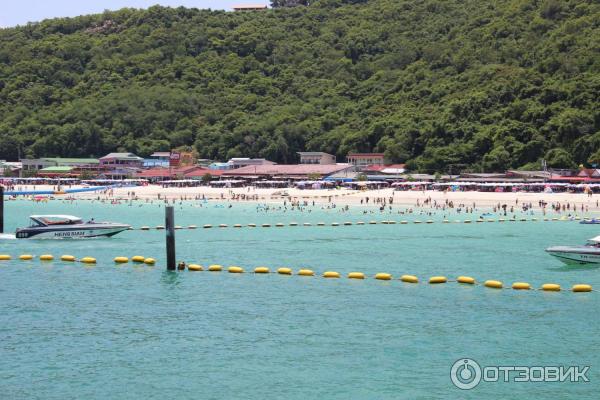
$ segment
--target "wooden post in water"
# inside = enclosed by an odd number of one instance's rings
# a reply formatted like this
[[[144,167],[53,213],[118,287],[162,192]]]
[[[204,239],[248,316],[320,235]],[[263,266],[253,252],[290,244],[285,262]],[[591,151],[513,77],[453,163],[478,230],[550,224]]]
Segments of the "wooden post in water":
[[[175,240],[174,215],[174,206],[165,206],[165,222],[166,240],[167,262],[167,270],[176,270],[176,263]]]
[[[0,185],[0,233],[4,233],[4,187]]]

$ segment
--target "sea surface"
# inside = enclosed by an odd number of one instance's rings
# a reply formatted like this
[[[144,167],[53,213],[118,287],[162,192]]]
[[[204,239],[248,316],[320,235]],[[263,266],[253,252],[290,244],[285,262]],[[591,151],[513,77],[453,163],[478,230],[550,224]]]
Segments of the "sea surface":
[[[543,252],[550,245],[585,243],[586,239],[600,234],[600,228],[571,221],[543,221],[540,214],[519,213],[527,222],[441,224],[441,220],[475,220],[485,209],[468,215],[438,211],[435,215],[398,214],[404,207],[382,214],[374,207],[352,207],[347,211],[310,207],[302,212],[235,203],[230,208],[212,203],[188,202],[176,204],[176,225],[198,225],[199,229],[176,231],[177,258],[189,263],[243,266],[247,273],[165,272],[164,231],[128,231],[109,239],[83,240],[0,240],[0,253],[13,255],[12,261],[0,261],[0,398],[5,399],[399,399],[512,398],[597,399],[600,388],[600,294],[587,293],[498,290],[452,283],[427,285],[428,277],[470,275],[478,280],[497,279],[509,287],[515,281],[526,281],[539,288],[544,283],[558,283],[567,289],[580,282],[600,288],[600,269],[567,267]],[[60,213],[153,227],[164,224],[164,206],[157,203],[112,204],[87,201],[37,203],[22,200],[5,202],[6,233],[27,225],[28,215]],[[527,382],[482,382],[472,390],[458,390],[450,379],[450,367],[460,358],[471,358],[483,366],[589,366],[588,383]],[[95,266],[64,262],[19,261],[19,254],[94,256],[98,261]],[[251,274],[256,266],[314,269],[318,277]],[[157,258],[156,266],[114,265],[113,257],[138,255]],[[434,224],[340,225],[346,222],[434,220]],[[422,280],[417,285],[397,281],[402,274],[414,274]],[[363,281],[344,278],[351,271],[364,272],[369,278]],[[371,277],[381,271],[394,275],[393,281],[377,281]],[[231,228],[235,224],[272,224],[271,228]],[[342,279],[321,279],[323,271],[340,271]],[[275,228],[278,223],[313,223],[309,226]],[[213,224],[213,229],[202,229],[203,224]],[[330,226],[313,226],[322,221]]]

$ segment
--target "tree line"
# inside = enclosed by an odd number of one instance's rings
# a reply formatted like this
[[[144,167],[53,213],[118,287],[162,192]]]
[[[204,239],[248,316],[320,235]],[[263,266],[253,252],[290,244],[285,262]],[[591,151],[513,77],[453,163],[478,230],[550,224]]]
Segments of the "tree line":
[[[146,10],[125,9],[74,18],[53,19],[0,30],[0,159],[47,156],[99,156],[112,151],[131,151],[147,157],[151,152],[192,144],[202,158],[263,157],[282,163],[298,161],[296,151],[326,151],[343,161],[348,152],[384,152],[391,162],[406,162],[410,169],[429,172],[469,171],[501,171],[511,168],[539,169],[542,158],[552,167],[600,164],[600,3],[590,0],[316,0],[310,1],[273,1],[273,9],[255,12],[230,12],[154,6]]]

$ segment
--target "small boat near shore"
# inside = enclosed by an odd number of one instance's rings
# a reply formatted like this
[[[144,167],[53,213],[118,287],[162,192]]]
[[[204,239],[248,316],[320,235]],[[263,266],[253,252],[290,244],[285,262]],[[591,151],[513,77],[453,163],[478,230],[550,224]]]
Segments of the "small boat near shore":
[[[578,246],[553,246],[546,249],[549,254],[559,259],[566,264],[600,264],[600,235],[591,239],[589,239],[586,245]]]
[[[108,222],[97,222],[92,220],[85,222],[79,217],[68,215],[30,215],[31,223],[29,227],[17,229],[15,235],[17,239],[40,239],[87,238],[110,237],[130,228],[130,225],[120,223]]]
[[[594,218],[590,219],[585,219],[581,221],[580,220],[580,224],[600,224],[600,219],[598,218]]]

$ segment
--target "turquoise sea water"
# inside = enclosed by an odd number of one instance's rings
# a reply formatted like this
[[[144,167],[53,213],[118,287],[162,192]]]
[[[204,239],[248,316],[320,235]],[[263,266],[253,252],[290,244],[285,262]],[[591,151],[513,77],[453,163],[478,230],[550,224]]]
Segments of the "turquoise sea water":
[[[0,240],[0,254],[68,254],[97,257],[97,266],[59,262],[0,261],[0,394],[6,399],[165,399],[350,399],[509,398],[518,393],[519,398],[596,398],[600,384],[599,293],[588,293],[494,290],[479,286],[407,284],[397,281],[328,280],[318,277],[190,272],[166,273],[164,266],[164,231],[128,231],[108,240]],[[583,282],[600,289],[599,268],[568,268],[544,253],[546,247],[557,244],[579,244],[600,233],[597,227],[569,222],[526,222],[441,224],[444,212],[432,216],[363,214],[357,206],[346,212],[314,208],[312,212],[259,211],[251,204],[234,204],[232,208],[217,208],[212,204],[186,203],[175,208],[177,225],[327,222],[433,219],[435,224],[386,225],[177,230],[177,258],[201,264],[240,265],[250,272],[257,266],[311,268],[318,274],[328,270],[347,272],[415,274],[423,281],[434,275],[470,275],[481,281],[495,278],[508,285],[515,281],[526,281],[537,287],[550,281],[566,287]],[[482,383],[471,391],[459,391],[450,381],[450,368],[457,359],[471,357],[483,366],[564,365],[591,366],[588,383]],[[64,213],[130,223],[135,226],[164,224],[164,209],[156,204],[45,203],[5,202],[7,233],[27,223],[28,215],[38,213]],[[114,256],[138,254],[158,259],[155,267],[112,264]],[[478,213],[469,216],[449,214],[448,219],[477,219]]]

